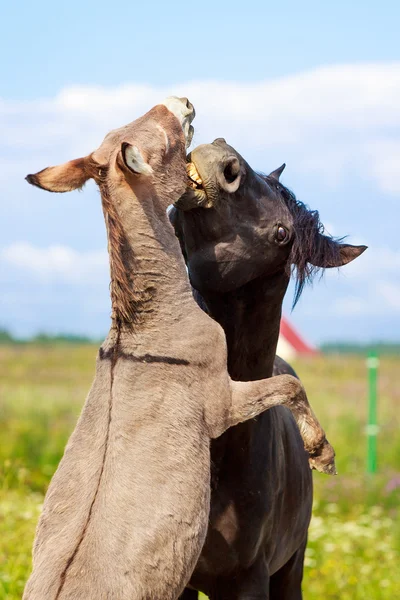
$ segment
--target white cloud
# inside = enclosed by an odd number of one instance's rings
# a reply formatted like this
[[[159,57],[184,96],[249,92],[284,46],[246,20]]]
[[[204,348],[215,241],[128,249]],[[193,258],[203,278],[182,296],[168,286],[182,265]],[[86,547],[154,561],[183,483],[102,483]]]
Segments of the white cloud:
[[[400,283],[394,283],[385,281],[380,284],[378,291],[383,300],[385,301],[386,305],[397,312],[400,312]]]
[[[378,139],[366,145],[365,151],[369,159],[372,171],[372,176],[378,184],[378,187],[384,192],[392,194],[400,194],[400,140],[400,136],[399,139]]]
[[[27,242],[17,242],[5,248],[0,251],[0,263],[5,268],[15,270],[29,275],[39,282],[59,282],[82,285],[90,285],[107,281],[108,273],[108,258],[106,250],[79,252],[71,248],[60,246],[51,246],[47,248],[39,248]]]
[[[326,314],[333,314],[343,316],[378,314],[384,309],[400,311],[400,251],[393,251],[387,248],[369,248],[366,253],[340,270],[333,269],[325,272],[326,277],[325,288],[329,296],[334,285],[337,296],[321,306],[321,310]],[[62,283],[90,288],[94,285],[103,285],[105,292],[109,276],[108,256],[106,250],[78,251],[69,247],[56,245],[41,248],[26,242],[16,242],[0,250],[0,266],[5,270],[21,275],[29,275],[31,281],[39,285],[51,283]],[[316,281],[312,294],[317,293],[321,285]],[[310,310],[316,310],[313,305]]]
[[[106,250],[78,251],[66,246],[55,245],[42,247],[25,242],[18,242],[0,249],[0,269],[2,286],[5,291],[1,298],[1,325],[10,327],[22,336],[39,330],[60,331],[73,331],[99,336],[108,328],[110,311],[108,258]],[[326,281],[316,282],[312,289],[306,289],[298,306],[290,318],[308,333],[313,341],[330,338],[364,337],[368,340],[372,330],[375,337],[396,337],[396,324],[400,314],[399,252],[376,247],[342,269],[326,271]],[[293,288],[293,283],[285,303],[285,312],[289,314]],[[392,323],[383,334],[380,328],[382,319]],[[355,331],[363,324],[365,332]]]
[[[354,316],[365,315],[369,314],[371,308],[366,302],[359,298],[351,296],[346,296],[336,300],[333,309],[334,314],[341,316]]]
[[[336,270],[326,272],[330,286],[335,286],[335,297],[327,311],[339,316],[379,316],[385,311],[389,314],[400,312],[400,252],[386,247],[381,248],[372,246],[360,257],[337,272]]]
[[[329,178],[333,184],[346,175],[357,173],[367,181],[373,181],[381,191],[397,194],[400,190],[400,171],[398,167],[400,156],[400,62],[322,67],[298,74],[255,83],[204,81],[191,81],[170,88],[128,84],[113,88],[94,86],[73,86],[65,88],[54,98],[22,103],[0,102],[0,126],[3,132],[0,153],[9,162],[29,159],[31,170],[78,155],[86,154],[98,146],[107,131],[133,119],[171,93],[186,95],[195,103],[198,114],[196,144],[223,135],[244,154],[274,149],[275,155],[284,154],[293,169],[303,170]]]
[[[17,103],[0,99],[0,202],[9,218],[6,233],[7,246],[0,251],[0,274],[17,300],[8,300],[2,315],[11,323],[19,323],[26,308],[20,309],[23,296],[26,303],[37,300],[37,307],[76,301],[75,316],[87,304],[81,326],[85,328],[99,300],[102,313],[108,318],[108,263],[106,250],[80,251],[73,249],[75,227],[78,222],[80,248],[101,247],[102,217],[92,212],[98,201],[86,189],[84,201],[73,194],[67,198],[40,196],[22,180],[24,176],[48,165],[84,155],[96,148],[109,130],[132,120],[170,94],[187,95],[197,110],[195,145],[223,136],[256,167],[274,168],[286,160],[295,181],[301,181],[303,173],[312,184],[313,202],[326,213],[328,200],[323,200],[328,183],[345,193],[349,188],[349,200],[341,198],[336,215],[330,209],[328,230],[337,235],[357,227],[364,238],[359,243],[375,241],[380,247],[370,247],[364,255],[340,271],[327,274],[325,284],[315,284],[313,291],[304,291],[304,297],[294,314],[295,319],[310,310],[310,323],[318,313],[322,324],[330,314],[332,324],[322,325],[324,330],[333,329],[342,321],[350,325],[361,314],[368,322],[368,327],[383,316],[399,315],[400,251],[382,247],[384,243],[395,244],[393,233],[398,212],[396,196],[400,195],[400,62],[393,63],[341,65],[320,68],[289,76],[253,83],[209,81],[189,81],[170,88],[131,84],[110,88],[91,86],[69,86],[54,97]],[[45,328],[48,310],[34,308],[29,318],[34,331],[40,315]],[[54,327],[68,312],[67,308],[54,315]],[[370,207],[364,203],[363,190],[369,191]],[[386,202],[393,202],[393,211],[386,210]],[[60,239],[65,240],[63,245],[50,244]],[[382,201],[377,192],[387,194]],[[350,215],[346,222],[347,201]]]
[[[366,252],[349,264],[339,269],[327,269],[321,282],[317,277],[311,289],[306,288],[303,293],[298,310],[309,317],[315,316],[331,318],[332,323],[339,323],[343,317],[351,321],[355,318],[359,318],[371,324],[377,322],[382,317],[397,316],[400,312],[400,252],[386,247],[377,247],[371,246]],[[350,325],[351,330],[355,325]],[[296,316],[297,307],[294,314]]]
[[[394,250],[388,247],[382,247],[370,246],[361,256],[340,270],[340,276],[346,277],[346,279],[354,280],[358,283],[359,280],[371,281],[375,285],[378,280],[391,277],[400,278],[400,250]],[[328,271],[329,276],[334,275],[335,271]],[[361,242],[351,240],[355,244]],[[384,222],[381,226],[384,231]]]

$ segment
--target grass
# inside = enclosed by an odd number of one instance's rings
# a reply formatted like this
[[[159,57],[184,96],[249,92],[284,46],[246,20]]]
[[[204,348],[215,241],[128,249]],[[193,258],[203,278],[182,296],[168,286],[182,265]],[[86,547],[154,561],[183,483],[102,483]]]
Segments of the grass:
[[[303,587],[305,600],[327,599],[354,600],[392,599],[400,597],[400,388],[397,383],[400,359],[388,357],[382,359],[379,377],[379,473],[375,476],[365,476],[366,375],[364,359],[332,356],[299,361],[294,365],[303,381],[316,412],[337,452],[338,477],[332,479],[316,473],[314,515],[310,530]],[[74,426],[93,376],[96,348],[92,346],[10,346],[0,346],[0,599],[15,600],[20,598],[31,567],[31,546],[46,487],[61,457],[65,443]]]

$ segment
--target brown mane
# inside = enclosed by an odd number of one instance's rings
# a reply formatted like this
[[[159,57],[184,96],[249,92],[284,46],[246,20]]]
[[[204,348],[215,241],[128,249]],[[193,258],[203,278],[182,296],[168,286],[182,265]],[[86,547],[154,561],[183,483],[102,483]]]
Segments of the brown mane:
[[[150,286],[145,286],[141,280],[133,280],[132,266],[135,262],[132,249],[128,242],[120,219],[113,203],[107,181],[107,170],[103,165],[100,169],[98,164],[93,163],[90,168],[95,170],[95,177],[100,189],[103,210],[107,226],[108,240],[108,248],[110,259],[110,289],[112,308],[112,318],[116,321],[117,326],[124,325],[130,328],[137,322],[139,313],[143,313],[145,306],[152,297],[152,290]]]

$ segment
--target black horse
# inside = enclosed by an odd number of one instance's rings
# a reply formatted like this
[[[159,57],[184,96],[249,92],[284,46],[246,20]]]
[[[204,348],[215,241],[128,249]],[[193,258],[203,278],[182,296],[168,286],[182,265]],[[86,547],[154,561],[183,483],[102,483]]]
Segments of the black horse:
[[[275,356],[283,300],[293,267],[296,274],[296,302],[306,282],[320,269],[342,266],[359,256],[367,247],[348,245],[325,235],[317,212],[310,210],[278,181],[284,166],[267,176],[255,173],[242,157],[221,138],[195,149],[189,157],[188,171],[191,178],[191,187],[170,214],[187,263],[190,279],[199,303],[225,330],[228,346],[228,366],[231,377],[236,380],[256,380],[284,372],[293,372],[288,364]],[[214,600],[298,600],[302,598],[301,586],[304,555],[312,505],[312,480],[308,457],[297,427],[289,411],[280,406],[265,412],[258,418],[228,430],[221,438],[212,442],[212,494],[209,530],[202,554],[190,583],[192,589],[186,589],[182,597],[186,600],[196,598],[198,589]]]

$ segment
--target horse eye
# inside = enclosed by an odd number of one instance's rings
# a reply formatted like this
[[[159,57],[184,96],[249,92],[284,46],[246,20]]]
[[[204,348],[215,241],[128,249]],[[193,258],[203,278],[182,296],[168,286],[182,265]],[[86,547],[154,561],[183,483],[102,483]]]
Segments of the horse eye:
[[[288,232],[283,226],[279,226],[277,229],[276,234],[276,239],[278,242],[282,242],[286,240],[288,236]]]

